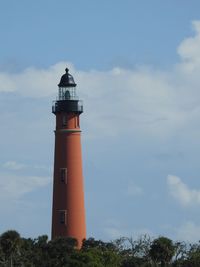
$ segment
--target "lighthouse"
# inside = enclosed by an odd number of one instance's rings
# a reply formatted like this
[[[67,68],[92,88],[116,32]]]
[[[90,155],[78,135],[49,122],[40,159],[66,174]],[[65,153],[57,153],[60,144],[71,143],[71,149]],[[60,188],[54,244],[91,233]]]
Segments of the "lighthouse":
[[[80,115],[83,111],[83,105],[81,100],[79,100],[76,89],[76,84],[71,74],[69,74],[69,69],[66,67],[66,73],[62,76],[58,85],[58,93],[57,100],[53,102],[52,109],[52,113],[54,113],[56,117],[55,142],[54,161],[53,197],[52,216],[52,239],[59,237],[69,237],[76,238],[79,248],[81,247],[83,239],[87,238],[86,237],[85,208],[84,207],[84,190],[82,164],[81,141]]]

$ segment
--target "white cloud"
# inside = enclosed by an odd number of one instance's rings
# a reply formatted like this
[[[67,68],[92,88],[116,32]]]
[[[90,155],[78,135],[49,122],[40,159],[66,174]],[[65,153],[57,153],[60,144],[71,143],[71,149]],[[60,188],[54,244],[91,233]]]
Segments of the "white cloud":
[[[178,240],[182,240],[190,242],[196,242],[200,240],[200,225],[198,225],[193,222],[189,221],[184,223],[176,229],[176,237]]]
[[[15,161],[8,161],[4,163],[3,166],[5,168],[11,170],[20,170],[25,168],[26,166],[23,164],[19,163]]]
[[[5,173],[0,173],[0,197],[1,201],[6,199],[7,200],[18,199],[24,195],[25,194],[33,191],[41,187],[43,187],[49,184],[50,183],[50,179],[49,177],[29,176],[23,176]]]
[[[183,41],[182,42],[178,48],[178,53],[183,60],[184,62],[185,63],[192,68],[188,68],[188,70],[193,70],[195,66],[199,66],[200,62],[200,48],[199,50],[200,42],[200,21],[193,21],[192,24],[193,29],[195,33],[195,36],[193,37],[187,38]]]
[[[146,228],[134,228],[126,227],[128,226],[121,223],[121,222],[110,219],[105,222],[104,231],[108,239],[116,239],[122,237],[126,237],[130,238],[132,237],[135,239],[143,235],[146,235],[153,236],[153,232]]]
[[[116,239],[121,237],[125,237],[130,235],[130,233],[128,233],[128,231],[127,227],[123,226],[120,222],[121,221],[117,220],[109,219],[105,221],[103,228],[103,230],[105,234],[108,239]]]
[[[122,237],[130,237],[128,238],[134,237],[132,238],[136,239],[144,235],[146,235],[153,236],[152,232],[149,229],[145,228],[139,228],[135,229],[125,228],[118,226],[109,226],[104,228],[104,231],[107,236],[108,239],[116,239]]]
[[[42,170],[49,171],[49,170],[53,171],[52,168],[52,166],[48,166],[43,164],[44,165],[37,165],[39,164],[32,165],[34,164],[29,165],[20,163],[13,160],[14,161],[10,160],[12,161],[8,161],[2,164],[2,166],[4,169],[16,171],[19,170],[27,169],[29,168],[37,170]]]
[[[170,174],[167,178],[167,182],[169,187],[170,193],[180,204],[184,206],[199,205],[200,203],[200,190],[192,189],[191,189],[184,183],[182,181],[179,177],[171,175]]]
[[[45,69],[30,67],[19,73],[0,73],[0,91],[16,92],[22,96],[35,97],[48,97],[55,100],[57,93],[57,84],[67,65],[74,76],[78,86],[80,98],[84,100],[84,108],[86,116],[82,117],[87,134],[87,137],[94,138],[98,137],[117,136],[126,132],[136,135],[156,136],[163,139],[174,134],[187,136],[189,131],[191,135],[198,136],[200,133],[200,127],[196,124],[196,120],[200,117],[200,78],[199,74],[200,68],[200,21],[194,21],[192,25],[195,31],[195,35],[184,40],[178,47],[178,53],[180,57],[180,62],[167,71],[158,70],[143,66],[133,69],[125,69],[116,67],[108,71],[82,71],[77,69],[69,62],[60,62]]]
[[[106,227],[104,230],[105,234],[107,235],[109,239],[115,239],[126,236],[126,232],[125,232],[121,229],[120,229],[113,227]]]
[[[158,70],[143,66],[133,69],[124,69],[117,67],[109,71],[83,71],[75,69],[71,63],[67,62],[60,62],[45,69],[39,69],[32,67],[26,69],[19,73],[0,73],[0,91],[14,91],[24,96],[35,97],[49,97],[56,98],[58,82],[65,69],[66,65],[70,68],[70,72],[74,75],[76,81],[80,89],[78,93],[84,101],[84,108],[87,115],[87,120],[83,118],[87,133],[90,137],[115,136],[127,132],[140,135],[141,134],[157,136],[161,138],[165,138],[173,133],[180,134],[185,129],[184,134],[187,135],[188,131],[196,135],[200,134],[200,128],[196,124],[196,119],[200,117],[200,109],[199,105],[200,95],[200,78],[199,74],[200,68],[200,21],[193,21],[193,27],[195,31],[195,36],[185,39],[178,48],[178,53],[180,56],[180,62],[168,71]]]
[[[53,65],[46,69],[38,69],[34,67],[30,67],[19,73],[0,73],[0,92],[17,92],[23,96],[36,97],[45,97],[54,94],[56,91],[58,82],[58,78],[65,68],[67,63],[71,70],[73,68],[72,64],[64,62],[60,62],[54,65]]]
[[[139,196],[143,194],[143,189],[140,187],[132,183],[130,183],[128,187],[127,192],[128,196]]]

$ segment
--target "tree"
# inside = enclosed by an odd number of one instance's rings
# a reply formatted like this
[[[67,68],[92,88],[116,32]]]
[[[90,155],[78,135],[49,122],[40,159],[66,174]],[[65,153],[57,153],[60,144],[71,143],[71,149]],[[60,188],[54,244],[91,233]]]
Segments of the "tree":
[[[29,238],[25,239],[26,238],[21,238],[21,251],[20,256],[21,262],[21,266],[26,267],[34,267],[35,265],[35,258],[36,256],[34,244],[35,244],[33,239]]]
[[[105,267],[109,267],[116,266],[114,267],[120,266],[121,262],[121,259],[120,254],[117,248],[114,243],[108,242],[104,242],[100,240],[96,240],[93,238],[89,238],[83,242],[82,251],[87,253],[87,255],[96,259],[97,260],[95,260],[98,267],[104,266]]]
[[[199,267],[200,265],[200,242],[196,244],[190,244],[189,248],[184,258],[179,260],[175,266],[182,267]]]
[[[0,241],[1,249],[3,253],[5,256],[5,261],[8,266],[13,267],[13,262],[17,260],[17,258],[20,254],[20,249],[21,241],[20,236],[18,232],[14,230],[9,230],[1,235],[0,237]]]
[[[77,244],[77,240],[73,238],[63,238],[59,237],[49,242],[47,247],[48,261],[47,266],[50,267],[61,267],[59,266],[65,267],[69,266],[70,267],[69,263],[70,263],[71,256],[74,252],[76,250]]]
[[[122,267],[130,267],[145,266],[149,266],[147,265],[150,261],[149,252],[151,244],[151,238],[147,235],[141,235],[136,241],[132,238],[123,237],[114,241],[115,245],[117,246],[121,256],[122,262]]]
[[[172,259],[172,258],[174,255],[175,251],[175,247],[172,241],[172,240],[169,239],[165,237],[159,237],[152,242],[149,253],[152,260],[157,263],[161,264],[162,267],[168,266],[168,265]]]

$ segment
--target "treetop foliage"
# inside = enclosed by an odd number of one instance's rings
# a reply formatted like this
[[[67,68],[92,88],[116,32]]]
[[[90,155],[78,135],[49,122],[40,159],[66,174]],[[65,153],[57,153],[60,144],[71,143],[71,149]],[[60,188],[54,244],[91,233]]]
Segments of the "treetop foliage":
[[[155,239],[150,238],[147,234],[137,239],[123,237],[111,242],[105,242],[91,238],[83,241],[82,249],[78,250],[77,247],[77,241],[73,238],[64,238],[60,237],[50,241],[46,235],[40,236],[35,239],[21,237],[17,231],[13,230],[10,230],[0,235],[0,267],[200,267],[200,243],[194,244],[188,244],[184,242],[174,242],[170,239],[162,236]]]

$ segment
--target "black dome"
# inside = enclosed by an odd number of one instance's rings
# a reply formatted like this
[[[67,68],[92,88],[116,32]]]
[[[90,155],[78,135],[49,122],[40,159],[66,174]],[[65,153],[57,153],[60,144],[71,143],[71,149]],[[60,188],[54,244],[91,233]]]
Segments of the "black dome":
[[[57,85],[60,87],[74,87],[76,86],[76,82],[75,84],[74,79],[72,75],[68,73],[69,69],[67,68],[65,69],[66,73],[63,75],[62,76],[60,80],[60,83]]]

